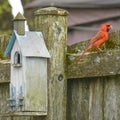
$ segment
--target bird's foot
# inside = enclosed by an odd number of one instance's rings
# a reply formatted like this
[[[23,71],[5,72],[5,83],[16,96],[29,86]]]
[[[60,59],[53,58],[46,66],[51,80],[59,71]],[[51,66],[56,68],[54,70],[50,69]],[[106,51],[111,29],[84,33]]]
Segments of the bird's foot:
[[[99,52],[103,52],[103,50],[99,48],[97,48]]]

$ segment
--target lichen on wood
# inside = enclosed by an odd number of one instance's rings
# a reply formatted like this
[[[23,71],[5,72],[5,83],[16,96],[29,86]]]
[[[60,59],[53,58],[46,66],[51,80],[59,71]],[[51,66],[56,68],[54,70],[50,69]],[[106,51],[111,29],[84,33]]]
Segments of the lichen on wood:
[[[105,49],[109,50],[114,49],[119,49],[120,47],[120,31],[118,31],[110,33],[108,41],[105,43]],[[90,39],[88,40],[82,41],[73,45],[69,46],[68,47],[68,53],[73,53],[73,50],[76,54],[82,52],[88,45],[90,41]],[[104,51],[104,47],[102,46],[101,47]]]
[[[3,83],[6,81],[8,81],[9,83],[10,79],[10,61],[8,60],[0,60],[0,82]]]
[[[119,34],[120,36],[120,31],[116,31],[116,32],[111,33],[109,38],[105,45],[105,50],[103,46],[100,48],[104,51],[103,52],[99,52],[95,50],[90,51],[76,64],[71,64],[75,59],[77,57],[81,54],[82,50],[84,50],[87,46],[89,44],[89,40],[81,42],[72,46],[69,46],[68,48],[68,52],[69,54],[67,55],[68,69],[68,78],[80,78],[85,77],[100,76],[113,75],[120,74],[119,65],[120,67],[120,61],[119,63],[120,57],[120,39]],[[77,51],[76,53],[70,52],[72,51]]]
[[[65,70],[66,68],[66,48],[67,30],[67,21],[66,17],[68,13],[66,10],[63,10],[58,8],[52,7],[48,7],[50,8],[44,8],[36,11],[35,14],[35,29],[42,32],[46,43],[46,45],[50,53],[51,57],[48,61],[48,104],[48,114],[46,120],[66,120],[66,91],[67,83]]]
[[[50,15],[48,14],[52,15],[55,15],[64,16],[68,15],[68,12],[65,10],[59,8],[53,7],[49,7],[47,8],[40,9],[36,11],[35,10],[35,15]]]
[[[9,35],[0,35],[0,59],[2,60],[7,59],[9,59],[5,57],[4,54],[5,50],[7,47],[10,37]]]

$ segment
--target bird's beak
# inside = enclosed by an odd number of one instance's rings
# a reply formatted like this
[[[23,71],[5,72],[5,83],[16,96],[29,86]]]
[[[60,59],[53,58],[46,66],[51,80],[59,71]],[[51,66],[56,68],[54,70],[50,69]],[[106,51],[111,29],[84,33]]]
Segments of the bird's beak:
[[[109,30],[112,30],[113,28],[111,24],[109,27]]]

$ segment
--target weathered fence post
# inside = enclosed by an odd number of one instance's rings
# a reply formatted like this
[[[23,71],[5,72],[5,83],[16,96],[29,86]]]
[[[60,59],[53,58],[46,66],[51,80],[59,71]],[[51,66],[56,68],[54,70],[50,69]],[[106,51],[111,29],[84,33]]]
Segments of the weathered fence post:
[[[43,32],[44,38],[46,40],[46,44],[51,56],[51,57],[48,61],[48,111],[47,120],[66,120],[66,101],[67,95],[66,97],[67,89],[67,84],[65,72],[66,64],[65,65],[66,57],[66,45],[67,27],[67,22],[66,17],[68,14],[68,12],[64,10],[53,7],[48,7],[50,8],[45,8],[37,10],[35,13],[35,30]]]

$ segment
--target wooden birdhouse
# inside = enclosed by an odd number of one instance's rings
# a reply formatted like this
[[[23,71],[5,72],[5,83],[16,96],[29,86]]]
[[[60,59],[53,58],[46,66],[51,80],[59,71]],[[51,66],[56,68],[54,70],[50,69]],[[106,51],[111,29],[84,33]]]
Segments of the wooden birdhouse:
[[[9,99],[10,110],[13,112],[17,112],[21,111],[25,113],[26,112],[36,112],[46,114],[47,112],[47,60],[50,56],[50,55],[46,47],[43,36],[41,32],[37,32],[25,31],[24,26],[25,19],[20,13],[15,17],[20,19],[14,20],[15,24],[14,26],[14,30],[12,36],[5,52],[5,56],[10,56],[11,58],[11,72],[10,91],[10,101]],[[17,20],[18,22],[18,27],[21,23],[20,30],[17,26]]]

